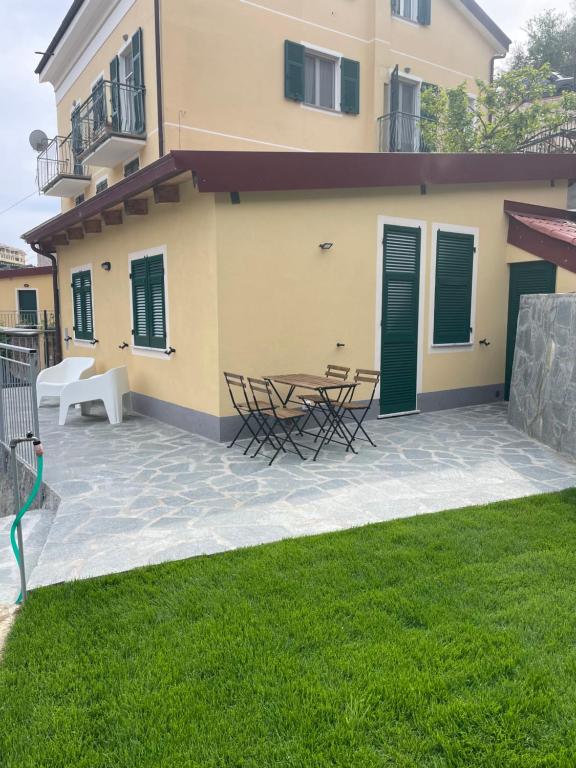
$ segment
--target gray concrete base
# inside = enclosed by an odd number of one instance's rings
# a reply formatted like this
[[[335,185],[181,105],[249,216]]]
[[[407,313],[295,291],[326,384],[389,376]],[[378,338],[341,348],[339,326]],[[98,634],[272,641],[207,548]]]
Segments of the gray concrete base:
[[[504,391],[504,384],[496,384],[491,385],[433,392],[422,393],[418,395],[418,409],[422,412],[429,412],[456,408],[496,403],[503,401]]]
[[[243,424],[239,416],[219,417],[137,393],[131,393],[132,408],[137,412],[168,424],[219,442],[230,442]],[[428,412],[468,406],[496,403],[503,400],[504,384],[493,385],[418,394],[418,409],[422,412]],[[379,415],[379,402],[374,400],[367,419],[376,419]],[[250,436],[247,429],[242,437]]]

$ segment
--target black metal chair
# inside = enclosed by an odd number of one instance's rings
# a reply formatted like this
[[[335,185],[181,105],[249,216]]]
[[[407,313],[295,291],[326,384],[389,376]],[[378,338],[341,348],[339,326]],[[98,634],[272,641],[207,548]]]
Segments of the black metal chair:
[[[253,395],[254,405],[260,416],[263,426],[262,440],[252,457],[256,457],[267,442],[275,452],[269,462],[269,467],[274,462],[280,452],[287,452],[296,453],[301,459],[305,460],[305,456],[301,452],[292,435],[299,419],[305,416],[305,412],[298,408],[289,408],[275,404],[273,389],[269,381],[249,377],[248,381]]]
[[[355,423],[351,430],[352,440],[359,439],[367,440],[372,446],[376,447],[376,445],[363,427],[363,423],[372,405],[375,395],[377,387],[380,381],[380,372],[368,369],[357,369],[354,380],[358,385],[363,383],[372,385],[370,397],[368,401],[356,401],[350,400],[339,405],[342,413],[342,418],[351,420]],[[364,437],[359,436],[359,432],[363,433]]]
[[[246,429],[253,438],[245,450],[244,455],[248,452],[252,446],[254,441],[259,441],[264,429],[264,425],[261,419],[259,410],[254,404],[248,394],[245,377],[239,374],[224,372],[224,374],[233,407],[242,420],[242,423],[231,443],[227,447],[232,448]]]

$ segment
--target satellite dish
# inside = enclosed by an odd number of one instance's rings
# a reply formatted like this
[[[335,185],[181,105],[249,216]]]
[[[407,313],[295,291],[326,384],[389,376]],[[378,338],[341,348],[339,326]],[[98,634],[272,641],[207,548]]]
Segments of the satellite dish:
[[[48,138],[42,130],[37,129],[32,131],[29,137],[29,141],[31,146],[36,152],[40,152],[46,149],[49,143]]]

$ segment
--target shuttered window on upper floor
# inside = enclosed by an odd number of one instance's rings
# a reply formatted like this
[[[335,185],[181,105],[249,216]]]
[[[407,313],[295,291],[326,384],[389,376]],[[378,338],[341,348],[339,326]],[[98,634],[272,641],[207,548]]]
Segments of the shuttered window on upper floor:
[[[72,281],[71,285],[72,289],[74,324],[73,328],[74,332],[74,337],[79,340],[93,340],[94,336],[91,270],[76,271],[72,275]]]
[[[320,108],[338,111],[354,115],[359,114],[360,102],[360,64],[356,61],[331,55],[290,41],[285,41],[285,98]]]
[[[164,262],[162,254],[134,260],[131,263],[132,303],[133,315],[133,327],[132,332],[135,346],[166,349],[166,320],[164,270]]]
[[[431,24],[431,0],[391,0],[391,6],[393,15],[399,16],[408,20],[427,26]]]
[[[473,235],[446,231],[437,231],[435,287],[433,344],[465,344],[470,342],[472,332],[471,321],[472,296],[475,243]]]

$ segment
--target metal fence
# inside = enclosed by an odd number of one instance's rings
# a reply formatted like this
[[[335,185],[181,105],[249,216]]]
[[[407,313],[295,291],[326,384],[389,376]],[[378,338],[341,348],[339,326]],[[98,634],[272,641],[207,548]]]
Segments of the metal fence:
[[[71,134],[66,137],[57,136],[48,143],[44,150],[39,153],[37,160],[37,177],[39,190],[42,192],[50,188],[62,176],[89,178],[89,170],[87,166],[77,161],[73,155]]]
[[[435,152],[433,137],[435,121],[425,117],[401,112],[394,112],[378,118],[378,139],[380,152]]]
[[[0,343],[0,441],[7,447],[13,438],[24,437],[29,431],[39,437],[39,425],[36,392],[36,378],[39,370],[37,349]],[[35,467],[34,447],[29,443],[23,443],[17,447],[17,458],[31,467]]]
[[[47,310],[34,310],[26,311],[0,310],[0,342],[14,346],[24,347],[37,350],[38,354],[38,366],[40,370],[54,365],[60,362],[57,349],[56,338],[55,316],[53,311]]]

